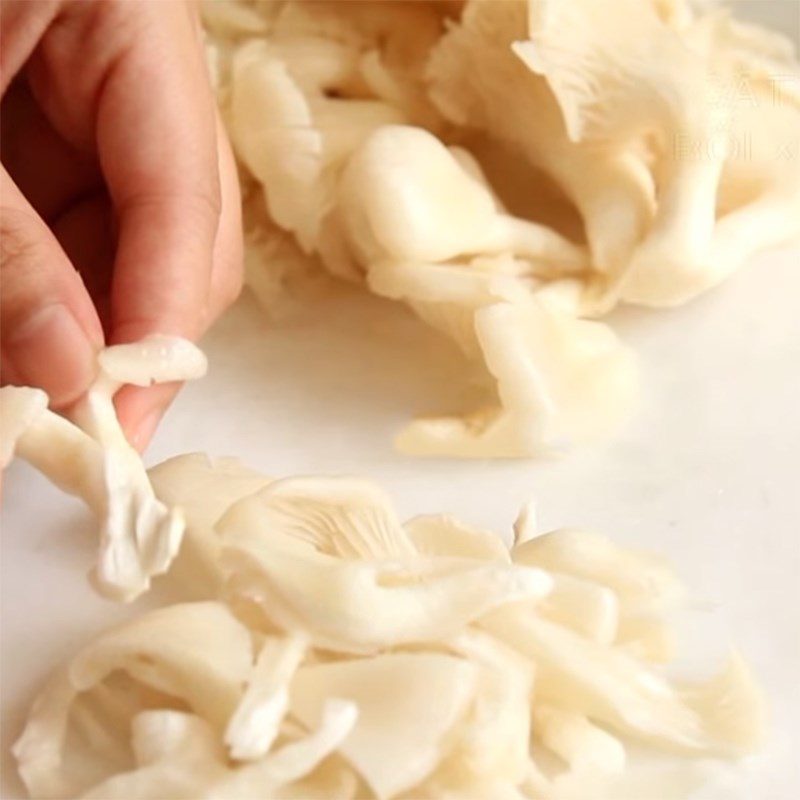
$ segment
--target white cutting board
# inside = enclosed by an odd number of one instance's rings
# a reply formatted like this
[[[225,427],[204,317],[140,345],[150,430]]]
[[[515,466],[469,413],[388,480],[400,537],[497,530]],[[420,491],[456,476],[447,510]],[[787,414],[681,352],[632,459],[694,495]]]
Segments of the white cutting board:
[[[772,704],[771,740],[765,754],[725,778],[723,788],[702,793],[703,800],[780,800],[800,796],[800,773],[791,742],[800,718],[800,513],[800,250],[765,255],[723,286],[687,306],[673,311],[629,310],[619,315],[617,328],[640,354],[643,392],[637,412],[621,435],[607,444],[576,451],[559,461],[471,462],[409,460],[392,451],[391,436],[414,411],[446,410],[464,388],[455,350],[397,305],[344,289],[279,324],[269,323],[247,296],[205,340],[211,366],[208,378],[186,388],[163,424],[147,457],[150,463],[187,450],[233,455],[275,477],[301,473],[351,473],[379,480],[393,495],[403,516],[444,510],[507,535],[519,506],[532,495],[538,499],[542,527],[590,526],[622,541],[670,555],[700,602],[689,626],[704,640],[691,663],[707,670],[709,653],[721,655],[730,639],[739,645],[766,687]],[[22,464],[14,464],[7,475],[2,522],[2,688],[4,800],[21,796],[6,754],[36,688],[53,667],[108,624],[132,612],[95,597],[84,579],[94,554],[90,523],[77,503],[65,497]]]
[[[209,377],[184,391],[159,432],[148,455],[149,464],[186,450],[235,455],[271,474],[344,473],[370,476],[391,491],[404,515],[445,510],[507,535],[519,505],[533,494],[538,499],[542,528],[570,525],[591,526],[623,541],[668,554],[703,603],[689,622],[694,664],[708,669],[708,652],[722,653],[729,638],[741,648],[765,684],[772,706],[771,740],[766,752],[700,794],[703,800],[785,800],[800,796],[800,762],[791,745],[800,735],[800,349],[800,250],[765,255],[727,284],[686,307],[668,312],[630,311],[620,315],[619,330],[641,355],[643,398],[627,430],[608,444],[577,452],[558,462],[483,462],[413,461],[391,451],[390,438],[411,413],[452,408],[464,388],[457,353],[396,306],[344,293],[275,328],[245,299],[204,342],[212,361]],[[2,754],[2,800],[23,797],[8,751],[37,687],[55,665],[106,626],[148,605],[119,608],[94,596],[83,578],[94,556],[90,522],[80,508],[23,465],[14,464],[7,475],[0,547]],[[800,4],[795,0],[735,0],[736,14],[766,23],[800,41]]]

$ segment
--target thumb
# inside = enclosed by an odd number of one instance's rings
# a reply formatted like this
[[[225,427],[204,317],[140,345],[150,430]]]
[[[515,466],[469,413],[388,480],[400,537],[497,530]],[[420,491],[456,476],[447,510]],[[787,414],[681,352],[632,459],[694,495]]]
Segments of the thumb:
[[[84,285],[54,236],[3,169],[0,178],[0,351],[2,355],[2,382],[40,387],[48,393],[54,408],[65,405],[82,396],[96,373],[95,356],[104,341],[99,319]]]

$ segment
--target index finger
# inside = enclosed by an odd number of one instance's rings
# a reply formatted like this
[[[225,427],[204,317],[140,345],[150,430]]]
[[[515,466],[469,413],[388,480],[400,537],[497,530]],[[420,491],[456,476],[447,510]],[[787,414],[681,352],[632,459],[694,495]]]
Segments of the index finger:
[[[215,107],[202,54],[187,4],[172,2],[121,4],[137,11],[129,46],[111,67],[98,99],[96,125],[98,155],[117,215],[118,239],[111,298],[112,341],[131,341],[156,332],[196,338],[205,327],[213,248],[220,215],[220,191],[216,152]]]
[[[113,66],[97,103],[97,146],[101,165],[117,214],[118,236],[111,295],[111,342],[129,342],[157,332],[197,339],[209,322],[209,293],[214,245],[221,213],[214,102],[194,25],[186,3],[135,3],[140,18],[129,49]],[[150,389],[126,389],[116,403],[124,426],[133,440],[146,440],[174,395],[176,387],[154,387]]]

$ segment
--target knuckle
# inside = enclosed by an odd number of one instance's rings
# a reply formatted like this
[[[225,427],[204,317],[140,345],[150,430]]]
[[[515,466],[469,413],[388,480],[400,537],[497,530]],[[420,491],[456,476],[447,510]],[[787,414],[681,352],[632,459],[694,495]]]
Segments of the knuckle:
[[[37,269],[38,265],[46,258],[47,243],[43,242],[35,220],[28,214],[21,210],[4,208],[0,213],[0,272],[2,276],[4,293],[10,290],[20,275]]]
[[[196,178],[176,189],[172,194],[178,195],[185,211],[191,214],[195,214],[206,219],[213,219],[215,223],[220,218],[222,207],[221,195],[218,177],[214,174],[208,174]]]
[[[156,209],[167,214],[169,219],[184,218],[207,227],[212,231],[216,229],[221,213],[221,200],[218,188],[209,182],[209,184],[169,190],[156,190],[145,193],[138,193],[120,204],[117,212],[123,216],[131,211]]]
[[[243,271],[239,268],[232,268],[225,271],[221,278],[218,292],[219,300],[224,310],[233,304],[238,298],[241,292],[243,285]]]

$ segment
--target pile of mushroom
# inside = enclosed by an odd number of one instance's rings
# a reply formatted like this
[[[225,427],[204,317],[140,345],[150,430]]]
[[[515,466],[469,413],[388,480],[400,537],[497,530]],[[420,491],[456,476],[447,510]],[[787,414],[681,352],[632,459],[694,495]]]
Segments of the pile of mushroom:
[[[46,396],[36,390],[8,386],[2,390],[3,454],[25,457],[64,488],[84,498],[97,515],[101,540],[96,586],[107,595],[129,601],[160,574],[185,601],[149,612],[98,637],[55,673],[36,701],[14,750],[29,795],[42,800],[193,800],[345,799],[510,798],[541,800],[620,800],[657,781],[660,799],[683,797],[699,776],[686,757],[652,766],[629,760],[630,746],[686,756],[739,757],[756,748],[762,735],[762,695],[743,660],[735,653],[717,677],[693,684],[670,679],[663,668],[675,659],[669,615],[684,595],[680,583],[662,559],[616,545],[597,533],[565,529],[539,534],[530,505],[519,517],[510,548],[499,536],[443,515],[420,516],[402,523],[384,492],[369,482],[339,477],[270,479],[230,459],[213,460],[201,454],[177,456],[145,472],[137,455],[121,438],[111,399],[115,385],[198,376],[206,366],[201,354],[186,341],[157,337],[135,345],[114,346],[100,355],[101,377],[78,413],[81,428],[46,409]]]
[[[790,43],[779,35],[737,21],[722,7],[682,0],[436,0],[428,2],[330,2],[311,0],[214,0],[204,5],[209,54],[221,105],[242,169],[249,243],[248,281],[271,310],[282,287],[316,270],[361,283],[378,295],[404,301],[426,322],[453,339],[486,378],[487,401],[468,415],[417,419],[398,435],[397,446],[408,454],[471,457],[536,455],[609,434],[626,419],[636,399],[635,357],[606,323],[597,321],[620,302],[659,307],[685,302],[723,280],[756,252],[800,236],[800,170],[796,132],[800,127],[800,71]]]

